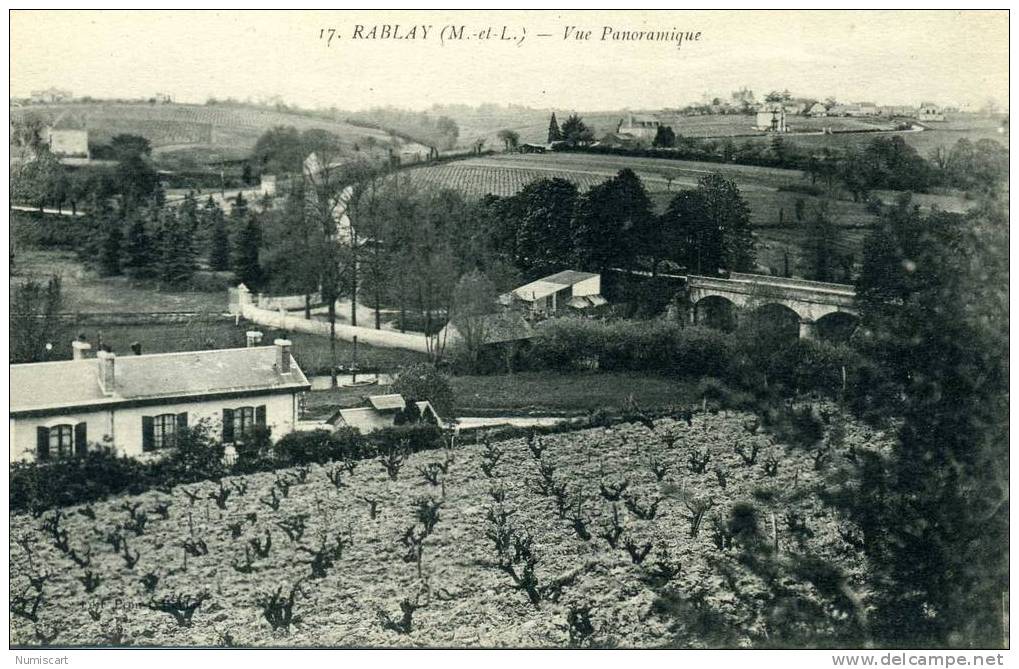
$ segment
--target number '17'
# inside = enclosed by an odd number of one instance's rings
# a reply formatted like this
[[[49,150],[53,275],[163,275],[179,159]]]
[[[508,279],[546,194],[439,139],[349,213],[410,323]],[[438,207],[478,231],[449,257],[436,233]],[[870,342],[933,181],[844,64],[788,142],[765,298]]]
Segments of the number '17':
[[[336,34],[336,29],[332,28],[327,29],[323,28],[324,29],[320,29],[320,39],[327,39],[327,46],[331,46],[331,42]]]

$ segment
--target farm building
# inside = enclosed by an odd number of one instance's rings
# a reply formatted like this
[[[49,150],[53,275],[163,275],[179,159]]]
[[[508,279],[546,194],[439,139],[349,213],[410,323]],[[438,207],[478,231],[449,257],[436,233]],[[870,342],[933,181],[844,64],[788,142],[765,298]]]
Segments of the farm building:
[[[243,441],[258,425],[270,428],[274,439],[293,431],[298,417],[298,395],[310,389],[309,382],[291,354],[291,341],[279,339],[271,346],[118,357],[113,352],[99,351],[94,358],[88,356],[89,344],[74,341],[74,360],[10,365],[12,394],[10,409],[10,461],[42,461],[73,457],[97,448],[111,448],[118,456],[151,457],[174,447],[181,428],[203,422],[227,445]]]
[[[34,90],[30,92],[30,101],[35,104],[53,104],[66,102],[72,99],[73,95],[71,91],[64,90],[50,87],[49,89]]]
[[[823,103],[817,102],[810,107],[807,113],[812,117],[823,117],[827,116],[827,109]]]
[[[625,118],[621,119],[617,125],[617,134],[631,136],[636,140],[650,142],[654,140],[659,128],[662,124],[658,118],[650,115],[632,114],[628,114]]]
[[[783,105],[776,103],[767,103],[758,108],[754,127],[759,130],[782,133],[787,132],[786,111]]]
[[[408,411],[408,402],[399,394],[369,396],[366,400],[366,406],[338,410],[327,422],[334,427],[350,427],[364,434],[410,422],[425,422],[441,425],[442,421],[428,401],[417,401],[413,403],[413,408]]]
[[[919,121],[944,121],[945,119],[944,114],[940,107],[931,103],[923,103],[920,107],[918,117]]]
[[[918,112],[917,107],[906,105],[886,105],[879,108],[880,114],[887,117],[916,117]]]
[[[507,305],[517,301],[525,303],[531,315],[551,315],[568,308],[585,309],[605,304],[606,300],[600,295],[600,274],[567,270],[537,280],[515,289],[510,293],[500,296],[500,302]]]
[[[52,124],[45,129],[44,139],[49,148],[50,152],[57,156],[71,158],[89,158],[89,134],[84,122],[76,119],[66,112],[58,117]]]

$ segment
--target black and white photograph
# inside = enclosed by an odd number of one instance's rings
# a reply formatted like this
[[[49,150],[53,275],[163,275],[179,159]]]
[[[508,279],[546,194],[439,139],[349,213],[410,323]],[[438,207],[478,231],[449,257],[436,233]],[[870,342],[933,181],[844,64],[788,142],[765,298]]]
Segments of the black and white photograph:
[[[647,659],[666,666],[711,666],[705,651],[822,651],[771,666],[1005,666],[1009,657],[1009,9],[921,10],[161,10],[9,9],[9,371],[8,660],[13,664],[180,667],[190,648],[226,663],[246,661],[222,650],[286,649],[273,665],[312,649],[673,649]],[[429,652],[395,660],[440,662]]]

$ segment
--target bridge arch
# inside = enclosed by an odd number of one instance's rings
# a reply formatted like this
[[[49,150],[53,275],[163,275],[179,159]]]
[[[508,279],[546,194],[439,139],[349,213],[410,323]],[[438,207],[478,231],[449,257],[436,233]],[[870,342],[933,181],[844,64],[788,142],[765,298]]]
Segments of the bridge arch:
[[[774,337],[780,340],[784,339],[793,340],[800,336],[800,327],[804,317],[792,306],[779,302],[768,302],[752,307],[752,316],[757,322],[758,328],[768,334],[769,338]]]
[[[693,303],[691,309],[692,322],[728,332],[734,330],[738,322],[739,305],[733,300],[726,296],[718,295],[705,295]]]
[[[845,311],[833,311],[815,320],[815,330],[819,338],[830,341],[841,342],[848,341],[859,325],[859,315]]]

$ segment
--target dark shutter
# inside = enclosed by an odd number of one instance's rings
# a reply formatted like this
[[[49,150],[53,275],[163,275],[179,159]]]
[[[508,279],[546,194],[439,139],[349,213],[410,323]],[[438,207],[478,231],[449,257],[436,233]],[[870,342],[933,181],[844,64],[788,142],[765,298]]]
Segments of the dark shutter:
[[[260,405],[255,408],[255,423],[260,426],[264,427],[266,424],[266,405]]]
[[[177,414],[177,423],[178,429],[182,429],[188,427],[188,415],[186,411],[181,413]]]
[[[37,459],[40,461],[44,461],[49,459],[49,429],[45,427],[37,427]]]
[[[232,443],[234,440],[234,409],[223,409],[223,426],[223,435],[222,439],[224,443]]]
[[[87,426],[85,422],[79,422],[74,427],[74,447],[76,455],[84,455],[88,453],[87,438]]]
[[[142,448],[143,452],[148,452],[154,450],[154,419],[150,416],[142,416]]]

